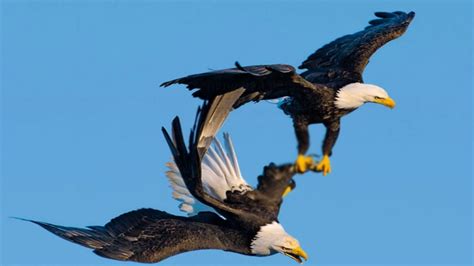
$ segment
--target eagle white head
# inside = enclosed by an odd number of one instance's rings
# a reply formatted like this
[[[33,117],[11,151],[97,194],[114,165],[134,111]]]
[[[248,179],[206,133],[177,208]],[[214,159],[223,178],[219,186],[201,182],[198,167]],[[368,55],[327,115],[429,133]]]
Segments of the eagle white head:
[[[389,97],[388,93],[382,88],[376,85],[360,83],[351,83],[339,89],[336,96],[335,104],[337,108],[344,109],[354,109],[359,107],[363,104],[367,102],[371,102],[381,104],[390,108],[395,108],[395,101]]]
[[[258,256],[264,256],[271,255],[276,253],[280,253],[289,257],[293,259],[299,263],[303,262],[302,257],[307,261],[308,257],[306,253],[300,246],[298,240],[293,237],[286,232],[282,226],[282,225],[275,221],[271,223],[261,227],[251,244],[251,249],[252,253]]]

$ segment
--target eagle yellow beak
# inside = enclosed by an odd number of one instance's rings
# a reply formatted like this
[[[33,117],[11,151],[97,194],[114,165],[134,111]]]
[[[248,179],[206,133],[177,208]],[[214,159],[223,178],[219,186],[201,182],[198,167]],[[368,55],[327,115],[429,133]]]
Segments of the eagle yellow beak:
[[[380,104],[381,104],[388,107],[392,109],[394,108],[396,104],[394,100],[389,97],[385,98],[375,98],[373,102]]]
[[[297,262],[301,264],[304,261],[300,258],[304,258],[305,261],[308,260],[308,256],[304,250],[300,247],[298,245],[298,247],[294,249],[289,252],[284,252],[284,256],[285,255],[291,258]]]

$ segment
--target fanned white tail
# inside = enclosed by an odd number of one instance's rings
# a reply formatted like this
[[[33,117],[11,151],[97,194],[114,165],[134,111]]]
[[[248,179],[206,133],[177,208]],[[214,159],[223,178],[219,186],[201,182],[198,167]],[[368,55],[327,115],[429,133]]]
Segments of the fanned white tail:
[[[235,191],[244,192],[253,189],[247,183],[241,175],[237,157],[234,148],[232,141],[229,134],[224,133],[224,146],[216,139],[213,140],[213,144],[209,148],[202,161],[202,181],[204,190],[213,197],[221,201],[226,200],[226,191]],[[185,212],[190,216],[194,215],[202,211],[214,211],[211,207],[203,204],[195,199],[188,190],[174,161],[166,163],[169,169],[166,173],[173,191],[172,196],[176,199],[181,202],[179,207],[181,211]]]

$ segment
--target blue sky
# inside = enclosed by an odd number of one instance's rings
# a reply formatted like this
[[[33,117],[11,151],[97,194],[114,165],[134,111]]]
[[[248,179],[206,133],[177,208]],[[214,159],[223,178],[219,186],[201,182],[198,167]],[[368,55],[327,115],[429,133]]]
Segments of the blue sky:
[[[298,238],[310,257],[307,265],[425,264],[472,265],[472,7],[470,1],[326,1],[201,2],[141,1],[2,1],[2,171],[1,186],[2,264],[123,264],[96,256],[89,250],[62,240],[34,225],[7,218],[17,216],[73,226],[101,225],[119,214],[142,207],[151,207],[175,214],[179,213],[164,175],[165,164],[170,155],[160,131],[161,126],[168,126],[175,115],[181,116],[185,128],[190,128],[198,102],[183,87],[159,88],[161,82],[188,74],[229,67],[238,59],[243,65],[285,63],[297,66],[314,50],[337,37],[360,30],[372,19],[374,11],[415,11],[417,16],[405,35],[382,48],[373,56],[364,74],[365,81],[383,86],[398,103],[394,111],[377,105],[366,105],[343,119],[341,134],[332,159],[333,172],[329,175],[309,174],[296,177],[297,189],[285,199],[280,218],[287,231]],[[296,154],[296,142],[290,120],[272,104],[265,102],[246,106],[232,113],[224,129],[233,136],[244,177],[254,185],[264,165],[272,161],[279,163],[294,161]],[[219,251],[198,251],[169,258],[161,264],[235,264],[296,265],[289,258],[279,255],[263,258],[250,257]],[[311,127],[311,153],[319,153],[324,130],[318,125]]]

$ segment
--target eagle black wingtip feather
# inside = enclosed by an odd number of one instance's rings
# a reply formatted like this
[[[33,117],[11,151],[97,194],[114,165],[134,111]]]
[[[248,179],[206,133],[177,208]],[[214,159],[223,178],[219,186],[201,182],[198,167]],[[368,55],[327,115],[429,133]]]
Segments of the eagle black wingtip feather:
[[[181,156],[185,156],[188,153],[187,150],[181,125],[180,120],[178,116],[177,116],[173,119],[172,124],[172,136],[175,143],[175,147],[178,152]]]
[[[173,138],[176,142],[176,138],[177,138],[181,139],[183,135],[181,126],[180,119],[177,115],[172,121],[172,132]]]
[[[32,222],[32,220],[20,217],[12,216],[11,216],[7,218],[18,220],[30,222]]]
[[[46,229],[45,226],[51,226],[55,227],[55,225],[39,221],[30,219],[28,219],[20,217],[16,217],[12,216],[13,217],[9,217],[9,218],[23,221],[33,223],[38,225]]]
[[[392,18],[397,16],[397,11],[392,13],[393,12],[389,12],[379,11],[380,12],[376,12],[373,14],[377,17],[382,18]]]
[[[33,220],[16,217],[13,218],[29,222],[36,224],[44,229],[49,232],[59,237],[71,242],[88,248],[95,249],[100,247],[104,245],[110,237],[110,235],[102,230],[96,230],[92,228],[88,229],[84,229],[71,227],[62,226],[44,222]]]
[[[175,116],[172,121],[172,125],[174,128],[175,124],[178,124],[180,127],[180,120],[179,116]]]
[[[164,82],[160,84],[160,87],[167,87],[173,84],[175,80],[170,81]]]
[[[237,60],[235,63],[236,68],[242,71],[247,72]]]
[[[162,132],[166,142],[175,161],[175,162],[179,162],[179,152],[169,133],[168,132],[165,127],[162,127]]]

